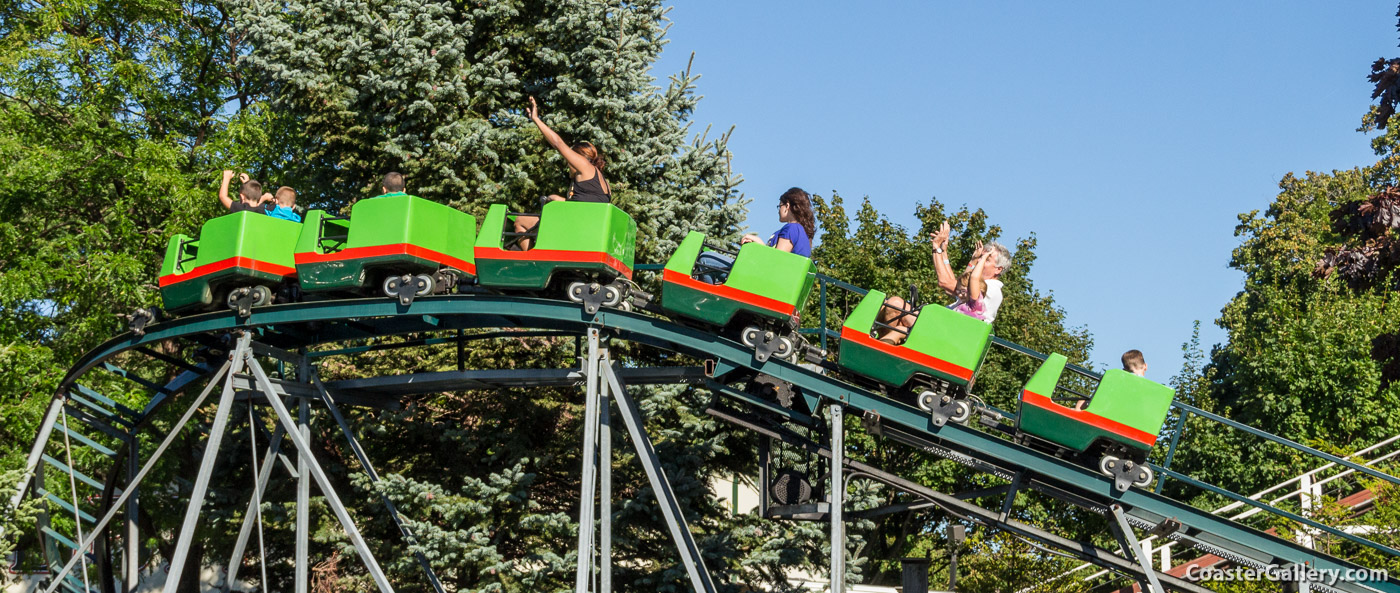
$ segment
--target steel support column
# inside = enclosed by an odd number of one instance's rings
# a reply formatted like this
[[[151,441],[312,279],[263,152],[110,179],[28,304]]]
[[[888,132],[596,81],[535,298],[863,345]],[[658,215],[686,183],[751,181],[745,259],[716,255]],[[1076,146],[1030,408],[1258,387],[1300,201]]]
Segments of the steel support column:
[[[43,454],[48,441],[57,422],[64,403],[64,398],[55,397],[51,401],[42,421],[39,431],[28,455],[25,466],[26,472],[18,485],[18,489],[10,499],[10,509],[12,513],[18,507],[27,492],[30,481],[34,479],[39,469]],[[0,529],[0,535],[4,535],[3,529]]]
[[[82,520],[76,488],[76,467],[72,459],[70,435],[71,431],[67,422],[67,414],[61,411],[60,418],[64,436],[64,446],[65,460],[68,467],[69,481],[74,523],[77,536],[76,540],[81,542],[85,539],[82,528]],[[89,577],[89,566],[87,560],[87,547],[79,547],[74,552],[81,557],[82,575],[83,586],[85,590],[91,589]]]
[[[612,593],[611,557],[611,536],[612,532],[611,509],[612,492],[611,477],[611,433],[610,402],[606,397],[600,400],[600,410],[598,442],[599,446],[600,496],[599,512],[600,526],[600,593]]]
[[[36,489],[44,487],[42,460],[46,446],[63,408],[64,398],[54,397],[51,401],[42,421],[40,428],[26,461],[25,473],[9,503],[8,512],[13,515],[23,500],[32,482]],[[43,549],[45,564],[50,570],[59,560],[55,543],[49,539]],[[48,520],[47,505],[43,505],[39,513],[37,527],[42,528],[49,527]],[[4,536],[4,529],[0,526],[0,536]]]
[[[284,435],[284,429],[279,425],[274,431],[261,465],[259,466],[253,493],[251,497],[229,562],[225,590],[231,590],[235,583],[243,562],[245,550],[258,515],[256,505],[260,504],[277,458]]]
[[[88,547],[120,511],[136,490],[136,487],[152,469],[165,451],[173,442],[190,419],[198,410],[207,397],[225,376],[233,365],[229,361],[211,379],[209,383],[167,435],[132,481],[127,486],[113,503],[106,514],[96,523],[86,541],[80,543],[80,547]],[[64,579],[72,570],[79,558],[75,555],[59,570],[55,573],[45,593],[52,593],[62,586]]]
[[[602,360],[598,370],[606,381],[605,387],[610,388],[635,448],[653,489],[694,588],[697,593],[714,593],[716,588],[704,563],[702,555],[686,523],[678,501],[651,442],[644,429],[639,408],[618,378],[613,368],[608,351],[604,348],[601,352]]]
[[[588,593],[591,588],[594,544],[594,510],[597,491],[595,482],[597,463],[597,446],[599,397],[600,347],[599,330],[590,328],[588,332],[587,358],[582,362],[586,378],[583,451],[582,460],[582,482],[579,503],[580,508],[575,593]]]
[[[1126,556],[1131,552],[1142,568],[1146,577],[1146,582],[1142,583],[1145,590],[1151,593],[1165,593],[1153,567],[1150,556],[1145,552],[1125,514],[1121,505],[1114,504],[1110,507],[1113,520],[1109,522],[1110,528],[1118,538]]]
[[[296,494],[295,527],[295,593],[307,593],[309,589],[309,559],[310,501],[310,479],[308,467],[310,433],[309,426],[309,401],[302,397],[298,402],[298,420],[296,430],[307,447],[298,446],[298,478]],[[276,399],[276,395],[267,393],[269,401]]]
[[[45,561],[44,565],[51,570],[60,559],[57,542],[52,538],[44,538],[43,552]],[[36,527],[41,531],[52,528],[48,511],[47,513],[48,503],[40,506],[40,512],[36,519]],[[34,483],[36,490],[46,490],[44,473],[47,469],[43,466],[39,466],[34,473]]]
[[[235,392],[232,378],[246,361],[245,357],[251,338],[246,332],[240,337],[232,354],[231,367],[224,383],[223,390],[201,459],[200,467],[179,533],[177,543],[165,584],[164,593],[175,593],[179,587],[209,483],[231,411]]]
[[[843,407],[838,404],[829,405],[831,441],[829,517],[830,521],[830,591],[837,593],[844,593],[845,575],[845,535],[843,513],[845,490],[845,483],[842,476],[842,470],[844,462],[844,442]]]
[[[249,358],[248,368],[254,376],[259,388],[265,394],[267,402],[273,407],[279,421],[298,450],[306,458],[306,466],[314,478],[328,505],[334,512],[369,573],[382,593],[392,593],[393,589],[357,527],[333,487],[324,471],[311,452],[307,440],[302,437],[297,424],[286,407],[275,394],[275,390],[266,374],[249,354],[244,355]]]
[[[127,487],[129,498],[125,506],[124,568],[122,590],[127,593],[135,593],[138,587],[140,572],[139,510],[137,489],[132,485],[139,470],[140,440],[134,436],[128,444],[127,461]]]

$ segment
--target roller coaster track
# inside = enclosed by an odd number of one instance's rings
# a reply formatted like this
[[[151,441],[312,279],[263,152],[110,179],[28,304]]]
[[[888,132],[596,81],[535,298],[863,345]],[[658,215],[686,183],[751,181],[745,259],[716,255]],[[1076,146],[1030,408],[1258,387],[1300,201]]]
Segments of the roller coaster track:
[[[598,436],[608,429],[609,398],[620,409],[697,592],[714,589],[656,457],[627,384],[689,383],[706,386],[719,396],[711,414],[769,438],[780,439],[831,460],[831,481],[841,485],[843,472],[877,481],[924,501],[908,508],[938,507],[956,517],[1001,529],[1043,547],[1130,577],[1151,590],[1206,591],[1196,583],[1154,572],[1138,544],[1137,529],[1254,568],[1304,567],[1355,576],[1363,567],[1144,489],[1117,492],[1110,478],[992,432],[955,424],[935,426],[927,413],[812,369],[778,361],[756,362],[752,351],[737,342],[647,314],[604,309],[590,316],[577,303],[479,294],[421,298],[405,307],[389,299],[336,300],[261,307],[241,320],[232,313],[213,313],[170,320],[148,327],[144,336],[122,334],[81,357],[61,382],[28,459],[28,473],[10,507],[27,497],[43,498],[60,511],[42,516],[37,539],[52,576],[48,591],[134,591],[142,556],[134,513],[138,483],[184,423],[170,430],[162,447],[142,458],[141,432],[157,432],[152,419],[163,409],[193,401],[183,419],[188,420],[208,395],[224,387],[180,537],[185,547],[194,527],[231,402],[241,397],[271,406],[281,423],[266,444],[255,500],[277,460],[283,439],[298,450],[299,499],[307,496],[311,473],[328,499],[335,498],[310,453],[303,428],[312,403],[335,418],[367,474],[378,477],[338,410],[338,405],[394,407],[405,394],[509,386],[586,384],[588,412],[579,540],[578,591],[609,590],[609,512],[596,513],[594,501],[601,491],[601,509],[609,508],[608,439]],[[327,356],[375,349],[540,334],[579,336],[589,353],[578,369],[462,370],[320,383],[314,362]],[[938,492],[918,483],[844,457],[842,415],[857,414],[864,429],[1007,480],[1004,504],[988,509],[969,502],[980,498]],[[1038,529],[1008,517],[1017,491],[1035,490],[1106,516],[1124,555]],[[609,358],[610,341],[628,341],[705,360],[704,367],[618,368]],[[1340,538],[1396,556],[1399,551],[1214,487],[1160,466],[1156,475],[1206,489]],[[135,383],[151,394],[139,411],[91,388],[94,373]],[[799,400],[787,406],[739,387],[758,372],[792,384]],[[218,347],[232,353],[230,362],[185,360],[157,348],[167,341]],[[1395,579],[1305,583],[1312,591],[1400,592]],[[844,541],[844,488],[833,488],[823,517],[831,520],[834,542]],[[167,365],[169,381],[146,378],[117,366],[125,356]],[[105,476],[73,466],[72,448],[87,447],[91,457],[111,460]],[[829,423],[830,444],[809,440],[786,426],[821,427]],[[259,358],[295,369],[296,380],[268,378]],[[381,591],[393,591],[364,545],[357,548]],[[404,342],[307,351],[356,341],[411,334]],[[1377,478],[1400,484],[1394,476],[1318,453],[1325,458]],[[831,578],[838,583],[844,571],[843,548],[833,545]],[[230,568],[236,572],[249,537],[247,520]],[[299,549],[297,589],[306,588],[304,547]],[[343,508],[335,509],[353,541],[358,535]],[[62,476],[70,491],[46,485],[45,475]],[[430,583],[443,591],[427,561],[419,558]],[[1204,411],[1180,405],[1177,410],[1215,419]],[[171,580],[175,582],[182,567],[173,562]],[[295,413],[284,405],[284,398],[299,405]],[[601,590],[593,577],[602,571]],[[94,495],[79,497],[80,486]]]

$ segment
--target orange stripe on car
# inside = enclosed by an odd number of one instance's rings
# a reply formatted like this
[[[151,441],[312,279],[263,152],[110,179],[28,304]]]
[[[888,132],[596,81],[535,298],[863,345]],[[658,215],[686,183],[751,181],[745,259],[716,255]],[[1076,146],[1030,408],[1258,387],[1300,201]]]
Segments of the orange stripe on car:
[[[183,274],[171,274],[159,277],[159,287],[165,287],[180,282],[208,275],[213,273],[235,268],[241,268],[256,272],[268,273],[280,276],[296,276],[295,268],[261,261],[242,256],[236,256],[223,260],[198,266]]]
[[[843,327],[841,338],[876,350],[888,355],[916,364],[936,370],[964,381],[970,381],[974,374],[973,370],[943,360],[907,347],[894,345],[879,341],[867,334],[848,327]]]
[[[440,263],[474,275],[476,271],[475,264],[440,252],[409,243],[348,248],[334,253],[321,254],[311,253],[297,253],[294,260],[298,264],[307,264],[396,255],[407,255]]]
[[[1137,442],[1149,447],[1156,443],[1157,435],[1153,434],[1089,412],[1085,410],[1077,410],[1060,405],[1054,402],[1048,397],[1026,390],[1023,394],[1023,402],[1027,404],[1106,431]]]
[[[478,247],[475,248],[475,259],[560,262],[581,263],[600,263],[616,270],[626,278],[631,279],[633,275],[633,270],[620,260],[607,253],[600,252],[540,249],[533,249],[525,251],[509,251],[493,247]]]
[[[775,299],[752,293],[724,285],[715,285],[695,279],[687,274],[667,269],[663,273],[663,281],[685,287],[704,292],[783,315],[792,315],[796,309],[794,305]]]

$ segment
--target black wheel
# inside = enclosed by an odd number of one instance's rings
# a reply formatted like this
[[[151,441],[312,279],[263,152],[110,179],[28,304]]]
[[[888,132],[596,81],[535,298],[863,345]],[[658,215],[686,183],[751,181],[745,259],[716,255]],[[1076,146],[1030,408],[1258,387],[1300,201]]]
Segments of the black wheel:
[[[603,305],[610,308],[617,307],[623,300],[625,296],[624,292],[616,286],[612,285],[603,286],[604,292],[604,298]]]
[[[970,418],[972,414],[972,406],[966,400],[959,400],[954,402],[955,412],[950,416],[949,420],[955,423],[961,424],[967,422]]]
[[[273,294],[271,289],[265,286],[256,286],[251,288],[252,298],[253,296],[252,306],[258,307],[267,305],[271,303],[273,298]]]
[[[769,486],[771,496],[774,502],[781,505],[803,504],[811,500],[814,491],[809,481],[805,475],[792,469],[783,469],[778,472],[776,477]]]
[[[920,409],[931,412],[938,403],[938,394],[932,391],[927,390],[920,393],[917,399],[917,403]]]
[[[568,285],[566,289],[566,294],[569,300],[576,303],[581,303],[588,289],[587,284],[583,282],[573,282]]]
[[[748,347],[754,348],[762,341],[763,331],[761,328],[754,326],[750,326],[745,328],[741,334],[741,343]]]
[[[417,296],[426,296],[432,294],[435,289],[435,282],[432,276],[424,274],[419,274],[414,277]]]

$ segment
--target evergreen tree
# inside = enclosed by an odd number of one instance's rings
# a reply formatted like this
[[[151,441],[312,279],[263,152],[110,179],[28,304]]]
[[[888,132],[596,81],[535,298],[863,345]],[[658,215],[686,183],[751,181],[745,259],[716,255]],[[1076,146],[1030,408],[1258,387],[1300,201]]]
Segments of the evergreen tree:
[[[300,124],[300,132],[279,143],[304,156],[295,165],[315,202],[334,207],[377,191],[379,175],[391,169],[405,173],[413,193],[481,215],[488,204],[502,202],[533,210],[537,196],[565,191],[567,167],[522,114],[528,96],[538,96],[546,120],[569,142],[589,140],[602,151],[615,203],[638,219],[640,238],[639,261],[657,261],[690,229],[731,238],[744,211],[734,188],[741,179],[730,172],[725,135],[710,140],[706,133],[692,138],[686,120],[696,105],[695,78],[688,70],[672,77],[665,90],[654,86],[649,70],[665,44],[664,9],[658,1],[613,6],[602,2],[523,0],[455,3],[438,0],[359,0],[329,3],[311,0],[280,2],[234,0],[233,7],[255,48],[245,63],[270,84],[272,106]]]
[[[545,119],[568,140],[588,140],[602,149],[615,202],[639,222],[638,261],[659,261],[692,228],[732,240],[743,212],[723,137],[693,136],[685,121],[695,105],[694,76],[682,71],[662,90],[647,73],[664,44],[664,11],[658,2],[614,6],[589,2],[438,2],[419,0],[359,2],[232,2],[232,10],[254,48],[244,63],[250,75],[267,84],[270,120],[297,122],[297,133],[276,140],[277,151],[300,156],[285,161],[284,175],[298,180],[309,205],[336,209],[377,191],[378,178],[387,169],[405,173],[412,193],[480,215],[493,202],[533,210],[537,195],[564,192],[566,166],[521,113],[528,96],[539,97]],[[394,499],[419,534],[419,549],[453,588],[514,591],[568,589],[572,579],[582,409],[576,389],[437,394],[414,399],[402,413],[354,412],[352,420],[371,435],[366,445],[393,477],[375,488]],[[708,493],[711,480],[752,464],[749,446],[732,446],[737,437],[700,412],[708,397],[691,389],[638,390],[658,450],[714,572],[731,583],[782,583],[778,562],[791,559],[770,549],[783,541],[758,536],[751,517],[729,518]],[[625,440],[619,440],[618,493],[615,580],[620,590],[689,589],[663,521]],[[509,341],[475,346],[466,363],[472,368],[574,365],[572,342]],[[422,586],[419,568],[354,469],[350,471],[376,547],[396,581]],[[456,368],[450,354],[430,352],[362,358],[326,370],[334,377]],[[355,563],[341,563],[339,576],[352,586],[365,583]],[[657,359],[656,354],[618,348],[617,354],[636,363]],[[338,543],[332,529],[322,545]]]

